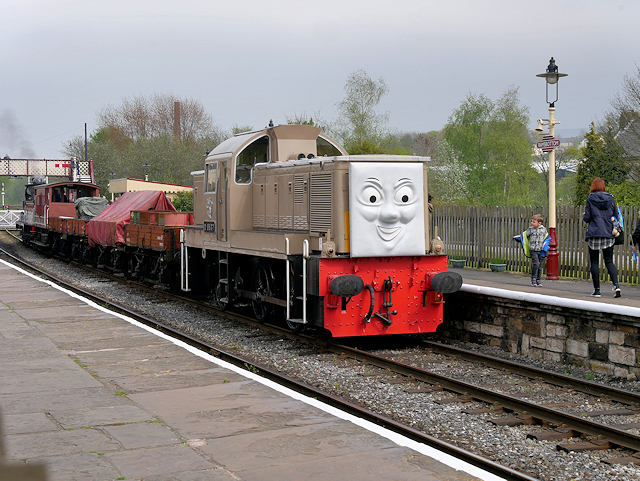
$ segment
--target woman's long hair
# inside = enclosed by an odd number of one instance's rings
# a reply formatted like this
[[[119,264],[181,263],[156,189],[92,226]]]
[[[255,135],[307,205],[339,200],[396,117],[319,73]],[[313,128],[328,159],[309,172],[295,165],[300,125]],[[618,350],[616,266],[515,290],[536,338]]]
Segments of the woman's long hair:
[[[604,179],[603,181],[602,179],[598,177],[593,180],[593,181],[591,185],[590,192],[591,193],[598,191],[606,191]]]

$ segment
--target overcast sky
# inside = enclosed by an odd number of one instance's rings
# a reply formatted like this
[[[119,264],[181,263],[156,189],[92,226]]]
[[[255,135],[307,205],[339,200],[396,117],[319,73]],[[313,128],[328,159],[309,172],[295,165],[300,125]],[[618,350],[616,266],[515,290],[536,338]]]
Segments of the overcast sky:
[[[336,119],[335,104],[343,98],[346,76],[362,68],[374,79],[382,77],[390,88],[379,109],[390,113],[390,128],[410,132],[440,129],[470,91],[496,100],[511,86],[519,86],[521,103],[530,108],[531,129],[537,118],[548,118],[544,79],[538,78],[553,55],[560,71],[569,75],[560,81],[556,117],[567,134],[588,128],[590,122],[601,118],[626,75],[635,75],[640,61],[640,0],[557,0],[553,2],[525,2],[517,0],[328,0],[320,1],[294,0],[108,0],[3,0],[0,78],[0,154],[13,157],[59,158],[62,144],[83,133],[86,122],[90,133],[96,129],[96,113],[109,104],[117,105],[134,95],[169,94],[200,100],[222,130],[237,124],[263,128],[271,120],[284,124],[286,115],[319,112],[325,120]]]

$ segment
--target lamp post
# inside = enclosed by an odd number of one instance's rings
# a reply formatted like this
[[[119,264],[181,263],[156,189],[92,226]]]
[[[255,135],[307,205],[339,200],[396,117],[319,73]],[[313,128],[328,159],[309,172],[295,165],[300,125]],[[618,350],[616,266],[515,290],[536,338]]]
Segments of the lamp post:
[[[145,170],[145,181],[148,181],[148,170],[150,166],[146,160],[145,163],[143,166],[143,167]]]
[[[559,279],[559,266],[556,231],[556,206],[555,183],[555,151],[553,148],[549,153],[549,224],[550,245],[547,263],[547,279],[551,280],[555,280]],[[546,101],[549,105],[549,118],[547,122],[539,121],[537,130],[542,130],[542,125],[549,125],[549,136],[553,139],[555,131],[555,125],[561,123],[554,118],[555,110],[555,103],[558,99],[558,78],[567,76],[567,74],[559,73],[553,57],[552,57],[545,73],[535,75],[538,77],[544,77],[546,81]],[[549,85],[555,85],[555,95],[554,100],[549,101]]]

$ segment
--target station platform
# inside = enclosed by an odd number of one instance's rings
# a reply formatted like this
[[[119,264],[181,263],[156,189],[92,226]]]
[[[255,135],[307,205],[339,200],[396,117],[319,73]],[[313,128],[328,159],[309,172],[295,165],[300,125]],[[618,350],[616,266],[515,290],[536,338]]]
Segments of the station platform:
[[[601,298],[592,298],[593,286],[591,279],[584,280],[574,279],[547,280],[544,276],[541,280],[542,287],[531,287],[530,273],[495,272],[481,269],[448,267],[451,271],[459,273],[463,278],[463,291],[470,292],[476,292],[475,286],[485,287],[494,290],[496,296],[500,296],[501,290],[520,293],[525,296],[529,295],[548,296],[573,301],[576,307],[581,304],[586,307],[606,309],[606,307],[617,306],[622,309],[626,308],[627,313],[637,312],[638,317],[640,317],[640,286],[636,285],[620,284],[621,292],[621,298],[614,298],[612,284],[609,280],[600,282]]]
[[[47,481],[126,479],[152,481],[347,479],[352,480],[498,480],[496,476],[305,397],[166,337],[161,333],[121,316],[0,261],[0,417],[4,457],[0,448],[0,480],[3,470],[45,464]]]

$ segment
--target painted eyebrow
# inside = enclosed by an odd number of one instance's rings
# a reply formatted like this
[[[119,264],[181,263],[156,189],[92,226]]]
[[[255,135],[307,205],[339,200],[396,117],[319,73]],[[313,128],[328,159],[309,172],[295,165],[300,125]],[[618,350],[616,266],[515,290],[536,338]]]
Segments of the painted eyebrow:
[[[382,185],[379,179],[372,177],[365,179],[365,182],[368,182],[376,184],[378,187],[382,187]]]
[[[395,185],[396,187],[401,185],[411,183],[409,184],[414,184],[414,182],[409,178],[401,178],[400,180],[399,178]]]

